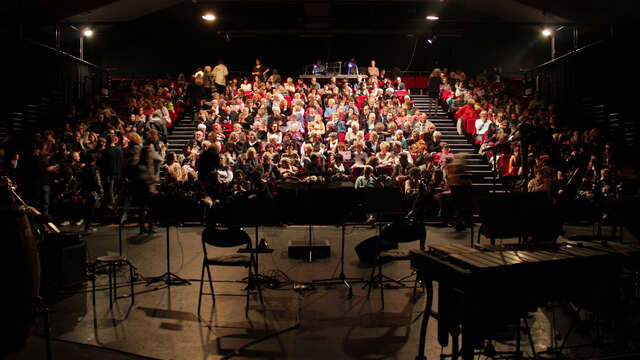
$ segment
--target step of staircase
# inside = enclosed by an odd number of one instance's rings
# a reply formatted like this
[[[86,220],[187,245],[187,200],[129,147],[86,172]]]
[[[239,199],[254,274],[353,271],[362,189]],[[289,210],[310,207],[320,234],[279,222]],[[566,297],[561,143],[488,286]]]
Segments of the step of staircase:
[[[435,128],[443,134],[442,141],[447,142],[454,154],[464,153],[466,162],[467,170],[471,178],[472,188],[474,192],[505,192],[499,180],[494,187],[493,180],[494,173],[484,157],[476,153],[473,144],[468,141],[465,136],[459,135],[457,132],[456,122],[448,116],[447,112],[441,108],[436,99],[432,99],[425,95],[411,95],[416,106],[420,111],[428,114],[428,119],[437,126]]]

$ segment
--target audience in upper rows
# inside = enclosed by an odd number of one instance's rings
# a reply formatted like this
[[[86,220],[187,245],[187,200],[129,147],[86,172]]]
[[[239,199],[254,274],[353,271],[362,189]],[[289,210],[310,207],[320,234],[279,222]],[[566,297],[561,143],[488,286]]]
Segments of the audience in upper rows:
[[[462,154],[453,152],[427,114],[416,107],[400,77],[390,78],[371,61],[366,74],[351,82],[331,78],[325,83],[283,77],[257,59],[249,77],[228,79],[229,71],[221,59],[216,67],[199,68],[189,80],[184,77],[123,82],[108,102],[92,106],[85,115],[72,108],[62,128],[33,134],[29,147],[24,149],[1,149],[1,173],[15,180],[25,199],[63,224],[73,222],[90,230],[96,208],[103,214],[115,213],[118,208],[126,216],[130,204],[139,203],[145,209],[158,184],[205,193],[215,200],[232,199],[242,195],[273,196],[279,182],[300,181],[353,181],[356,188],[397,187],[411,197],[422,191],[441,198],[452,188],[461,185],[459,166]],[[596,129],[584,132],[572,131],[559,124],[553,105],[545,105],[537,96],[529,100],[511,91],[496,69],[469,79],[464,72],[435,69],[429,78],[427,90],[431,97],[438,98],[453,117],[459,133],[467,137],[503,177],[529,191],[547,191],[561,194],[569,178],[585,159],[589,161],[579,193],[589,199],[612,195],[616,190],[614,161],[611,145],[603,142]],[[177,153],[167,151],[168,136],[187,112],[194,118],[192,139]],[[141,221],[141,231],[151,231]],[[455,164],[455,171],[448,171],[449,164]]]

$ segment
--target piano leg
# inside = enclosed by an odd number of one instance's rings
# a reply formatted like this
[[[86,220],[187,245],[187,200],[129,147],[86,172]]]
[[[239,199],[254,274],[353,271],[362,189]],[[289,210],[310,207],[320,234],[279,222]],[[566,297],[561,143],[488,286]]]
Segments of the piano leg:
[[[428,324],[429,318],[432,312],[433,296],[433,287],[432,280],[430,279],[423,278],[423,284],[426,290],[426,295],[425,308],[421,325],[419,343],[418,355],[416,356],[416,360],[427,360],[425,353],[425,347],[427,331]]]

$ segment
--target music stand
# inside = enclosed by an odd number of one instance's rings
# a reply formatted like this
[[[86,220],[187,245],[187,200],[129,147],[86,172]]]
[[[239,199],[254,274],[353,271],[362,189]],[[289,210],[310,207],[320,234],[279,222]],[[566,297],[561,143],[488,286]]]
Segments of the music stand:
[[[181,203],[187,201],[179,198],[173,199],[169,196],[165,197],[155,199],[165,201],[159,201],[159,206],[152,207],[152,214],[157,221],[159,227],[166,227],[166,267],[167,271],[161,275],[152,278],[147,282],[147,286],[153,283],[162,281],[169,285],[190,285],[189,281],[180,277],[176,274],[171,272],[170,261],[170,229],[172,226],[179,227],[183,222],[184,211]],[[158,211],[162,208],[162,212]]]
[[[408,213],[409,206],[402,192],[398,189],[391,189],[381,188],[383,189],[367,190],[362,190],[358,192],[358,198],[363,207],[365,213],[374,215],[377,223],[384,222],[389,222],[404,216]]]
[[[349,195],[346,191],[353,191],[353,185],[350,183],[317,183],[305,182],[303,183],[280,184],[278,190],[278,213],[282,224],[288,223],[308,225],[308,262],[313,262],[313,242],[312,227],[315,225],[323,225],[340,226],[344,218],[343,212],[347,211],[350,207],[344,204]],[[338,207],[333,207],[337,203],[341,205]]]
[[[259,265],[259,254],[264,253],[273,253],[273,248],[260,248],[259,229],[260,226],[276,225],[276,202],[272,199],[257,198],[251,198],[236,200],[233,204],[233,225],[238,226],[255,227],[255,245],[251,248],[244,248],[237,251],[240,253],[250,253],[254,258],[254,275],[255,279],[249,279],[249,287],[253,288],[255,282],[260,282]]]
[[[403,193],[397,189],[378,189],[374,190],[367,190],[361,191],[359,197],[364,209],[367,214],[374,214],[375,222],[378,227],[378,236],[382,235],[381,227],[386,223],[391,222],[399,217],[403,217],[408,211],[408,205]],[[381,284],[384,279],[403,285],[401,282],[381,274],[373,276],[362,288],[370,287],[379,281]],[[380,249],[380,244],[376,244],[376,255]]]

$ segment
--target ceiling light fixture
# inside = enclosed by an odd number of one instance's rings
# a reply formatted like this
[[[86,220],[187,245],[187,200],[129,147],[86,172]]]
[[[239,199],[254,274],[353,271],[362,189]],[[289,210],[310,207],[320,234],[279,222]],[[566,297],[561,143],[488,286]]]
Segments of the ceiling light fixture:
[[[439,20],[439,16],[435,15],[428,15],[426,18],[426,19],[431,21],[435,21]]]
[[[202,20],[203,19],[210,22],[215,20],[216,18],[214,14],[210,13],[206,13],[202,16]]]
[[[548,37],[552,34],[552,30],[548,28],[544,28],[542,31],[542,35],[546,37]]]
[[[84,29],[83,28],[82,35],[85,37],[91,37],[93,34],[93,30],[90,28],[88,27]]]

